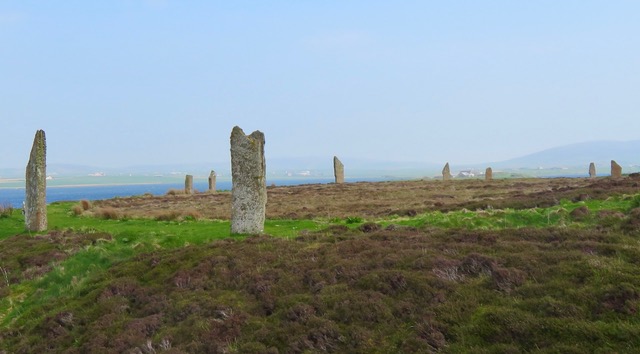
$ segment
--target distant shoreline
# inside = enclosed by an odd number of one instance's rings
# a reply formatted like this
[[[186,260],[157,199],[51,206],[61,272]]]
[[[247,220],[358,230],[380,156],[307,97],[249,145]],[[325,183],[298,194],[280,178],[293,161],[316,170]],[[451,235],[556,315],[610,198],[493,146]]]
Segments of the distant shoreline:
[[[75,184],[48,185],[47,184],[47,188],[71,188],[92,187],[110,187],[119,186],[142,185],[152,185],[167,184],[162,182],[139,182],[137,183],[111,183]],[[24,186],[18,187],[12,187],[0,186],[0,189],[24,189]]]
[[[55,188],[62,187],[66,188],[87,187],[99,187],[103,186],[108,187],[117,186],[140,185],[153,185],[164,184],[166,183],[158,182],[140,182],[136,183],[114,183],[92,184],[78,184],[52,185],[48,185],[47,188]]]
[[[18,178],[0,178],[0,183],[9,183],[22,182],[26,180],[19,178]]]

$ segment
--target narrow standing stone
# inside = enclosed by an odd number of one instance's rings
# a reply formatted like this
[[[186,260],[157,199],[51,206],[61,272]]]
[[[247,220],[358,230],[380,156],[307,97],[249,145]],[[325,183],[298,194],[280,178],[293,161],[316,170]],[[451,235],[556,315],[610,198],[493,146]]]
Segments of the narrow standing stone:
[[[335,156],[334,156],[333,160],[334,170],[335,184],[340,184],[344,183],[344,166],[342,162]]]
[[[266,186],[266,166],[264,154],[265,137],[262,132],[256,131],[249,135],[245,135],[242,129],[236,126],[232,131],[230,139],[231,147],[232,183],[231,234],[257,234],[263,232],[265,218],[267,197]]]
[[[46,139],[44,130],[38,130],[35,136],[29,160],[26,169],[26,198],[24,206],[25,219],[25,223],[27,231],[39,232],[47,229],[46,188]]]
[[[193,176],[191,175],[186,175],[185,180],[185,188],[184,190],[187,195],[193,194]]]
[[[491,167],[487,167],[485,173],[485,181],[492,181],[493,177],[492,173],[492,169]]]
[[[449,163],[447,162],[444,167],[442,171],[443,179],[443,181],[451,180],[452,178],[450,171]]]
[[[209,192],[216,192],[216,179],[217,175],[216,175],[215,171],[212,170],[210,173],[208,180],[208,188]]]
[[[596,168],[594,162],[591,162],[589,166],[589,177],[591,178],[595,178],[596,176]]]
[[[614,178],[621,178],[622,176],[622,168],[616,161],[612,160],[611,161],[611,177]]]

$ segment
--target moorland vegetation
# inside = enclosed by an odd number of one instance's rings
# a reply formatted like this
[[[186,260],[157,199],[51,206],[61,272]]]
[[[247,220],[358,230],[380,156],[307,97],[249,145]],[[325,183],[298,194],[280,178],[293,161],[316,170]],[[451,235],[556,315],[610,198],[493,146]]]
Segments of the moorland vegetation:
[[[60,352],[65,353],[273,353],[351,352],[355,353],[438,352],[449,353],[590,352],[636,352],[640,346],[640,180],[627,177],[622,179],[512,179],[491,181],[419,181],[314,185],[270,188],[264,236],[230,236],[229,224],[230,193],[131,197],[100,201],[59,202],[48,205],[49,232],[26,235],[21,211],[12,209],[0,216],[0,353]]]

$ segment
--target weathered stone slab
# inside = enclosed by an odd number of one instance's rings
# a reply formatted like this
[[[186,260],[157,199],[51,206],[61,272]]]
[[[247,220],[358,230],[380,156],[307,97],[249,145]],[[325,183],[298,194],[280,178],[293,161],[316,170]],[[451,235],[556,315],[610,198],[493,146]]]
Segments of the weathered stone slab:
[[[185,194],[193,194],[193,176],[191,175],[186,175],[185,178],[185,186],[184,190]]]
[[[236,234],[257,234],[263,232],[265,218],[267,197],[266,186],[266,166],[264,154],[265,137],[262,132],[256,131],[249,135],[245,135],[242,129],[236,126],[232,131],[230,139],[231,147],[232,181],[232,198],[231,233]]]
[[[444,167],[442,171],[443,179],[444,181],[451,180],[452,178],[450,171],[449,163],[447,162]]]
[[[492,169],[491,167],[487,167],[485,173],[485,181],[492,181],[493,179]]]
[[[344,166],[342,162],[335,156],[334,155],[333,161],[334,169],[335,183],[338,184],[344,183]]]
[[[612,160],[611,161],[611,177],[614,178],[621,178],[622,176],[622,168],[616,161]]]
[[[25,221],[26,230],[29,231],[37,232],[46,230],[48,225],[47,220],[46,197],[46,138],[44,130],[38,130],[35,136],[26,170],[26,197],[24,205]]]
[[[595,163],[591,162],[589,166],[589,177],[591,178],[595,178],[596,176],[596,170]]]
[[[215,171],[212,170],[208,178],[208,188],[209,192],[216,192],[216,180],[217,176],[215,172]]]

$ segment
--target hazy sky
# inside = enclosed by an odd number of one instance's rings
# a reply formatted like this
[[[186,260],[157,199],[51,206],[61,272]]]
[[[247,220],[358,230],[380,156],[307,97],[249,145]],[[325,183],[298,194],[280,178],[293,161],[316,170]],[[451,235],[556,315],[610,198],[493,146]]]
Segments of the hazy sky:
[[[47,131],[48,162],[117,167],[140,164],[187,163],[229,160],[229,132],[237,124],[248,133],[258,129],[265,133],[267,158],[318,156],[391,160],[464,163],[498,161],[565,144],[593,140],[640,140],[640,1],[601,0],[407,1],[343,0],[229,1],[125,0],[82,1],[1,0],[0,5],[0,168],[25,166],[36,129]]]

